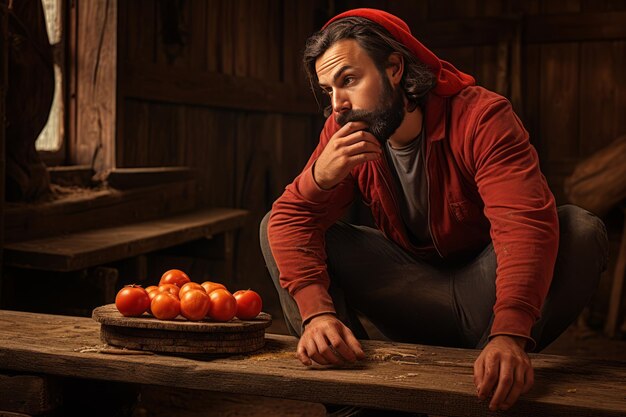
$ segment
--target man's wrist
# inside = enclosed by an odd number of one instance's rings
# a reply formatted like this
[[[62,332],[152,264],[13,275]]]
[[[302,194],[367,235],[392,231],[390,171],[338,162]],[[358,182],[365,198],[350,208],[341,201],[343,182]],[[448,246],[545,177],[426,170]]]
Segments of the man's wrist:
[[[507,338],[511,340],[518,345],[521,349],[525,349],[526,345],[527,345],[528,339],[522,336],[499,334],[501,335],[496,335],[492,337],[492,341],[493,340],[497,338]]]

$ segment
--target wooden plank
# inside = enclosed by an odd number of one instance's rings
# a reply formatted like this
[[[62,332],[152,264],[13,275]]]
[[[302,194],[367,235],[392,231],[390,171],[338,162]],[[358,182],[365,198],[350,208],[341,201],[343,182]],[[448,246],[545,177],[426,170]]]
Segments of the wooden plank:
[[[196,171],[188,167],[177,166],[173,167],[165,167],[117,168],[111,171],[107,177],[108,184],[114,188],[119,189],[129,189],[149,186],[153,186],[166,183],[195,179],[196,175]]]
[[[234,31],[236,27],[235,20],[235,10],[234,12],[235,3],[230,0],[220,0],[219,23],[219,29],[218,33],[219,39],[218,43],[221,47],[220,52],[220,71],[222,74],[229,75],[234,74]]]
[[[53,411],[56,408],[61,405],[63,396],[62,394],[61,381],[56,377],[41,375],[6,374],[0,373],[0,410],[23,413],[30,415],[38,415]]]
[[[95,173],[91,166],[83,165],[70,165],[68,166],[64,166],[48,167],[48,171],[50,175],[50,179],[51,183],[66,186],[90,187],[92,179]]]
[[[206,3],[206,20],[207,24],[206,31],[206,39],[205,44],[207,49],[206,54],[206,69],[210,72],[217,72],[221,61],[219,54],[220,49],[218,32],[220,17],[220,5],[218,0],[213,0]]]
[[[137,189],[121,191],[112,189],[94,190],[85,189],[75,194],[70,194],[48,203],[34,204],[13,204],[5,210],[5,241],[12,242],[65,233],[70,233],[92,228],[114,226],[134,221],[142,221],[191,210],[196,208],[196,184],[194,180]]]
[[[580,94],[580,120],[579,124],[580,136],[579,152],[582,157],[588,156],[608,145],[617,137],[614,127],[615,118],[624,118],[625,109],[615,109],[616,85],[616,80],[621,79],[626,72],[626,66],[619,67],[612,54],[613,50],[611,42],[587,42],[581,44],[580,59],[580,84],[579,88]],[[595,80],[590,86],[589,80]],[[616,114],[617,110],[621,115]]]
[[[76,154],[71,157],[73,163],[81,165],[92,165],[97,173],[106,171],[115,165],[116,87],[117,61],[117,1],[97,0],[78,4],[77,54],[80,58],[77,62],[77,126],[74,149]]]
[[[335,403],[402,411],[454,416],[489,416],[486,403],[477,401],[473,381],[473,363],[480,351],[376,341],[361,341],[367,358],[358,364],[341,367],[316,366],[306,369],[294,356],[297,338],[267,334],[265,348],[255,353],[230,357],[190,358],[155,355],[108,355],[99,338],[99,325],[90,319],[9,311],[0,311],[0,368],[24,372],[43,372],[50,374],[93,379],[208,390],[329,403]],[[626,368],[623,363],[573,357],[533,354],[532,359],[535,371],[535,387],[505,414],[512,417],[535,415],[548,416],[623,416],[625,412]]]
[[[245,219],[247,212],[242,209],[205,209],[166,218],[120,226],[72,233],[20,242],[5,244],[5,264],[18,267],[58,271],[72,271],[136,256],[227,231],[240,227]]]
[[[291,85],[271,81],[229,76],[224,74],[210,73],[199,71],[183,71],[176,69],[153,66],[137,66],[130,64],[124,69],[126,76],[120,82],[126,97],[165,102],[175,104],[200,105],[204,106],[230,108],[240,110],[266,111],[273,112],[315,114],[319,111],[310,91],[304,88],[295,88]]]
[[[626,39],[626,11],[618,12],[576,13],[528,16],[525,22],[524,41],[528,43],[539,43],[585,41],[622,39]],[[544,2],[544,4],[552,4],[558,2]]]
[[[540,134],[546,145],[543,149],[545,153],[544,158],[548,164],[544,166],[549,176],[553,168],[553,162],[563,159],[579,157],[579,139],[578,125],[579,121],[579,77],[578,64],[579,56],[577,44],[549,44],[541,46],[541,71],[539,109],[541,115],[540,122]]]

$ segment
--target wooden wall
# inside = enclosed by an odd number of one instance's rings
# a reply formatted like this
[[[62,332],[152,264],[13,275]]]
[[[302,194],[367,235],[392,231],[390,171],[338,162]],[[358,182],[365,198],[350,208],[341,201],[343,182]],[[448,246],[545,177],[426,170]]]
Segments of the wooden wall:
[[[326,16],[324,1],[301,2],[277,0],[222,0],[160,1],[147,0],[119,2],[118,55],[118,108],[117,167],[164,166],[190,166],[197,169],[199,177],[198,198],[201,205],[245,208],[253,212],[245,228],[239,233],[237,241],[237,266],[232,288],[250,287],[260,290],[271,312],[279,312],[277,297],[265,268],[259,247],[258,228],[261,219],[287,184],[302,168],[316,143],[323,121],[299,65],[299,53],[306,39],[321,22],[316,16]]]
[[[237,269],[234,286],[259,288],[271,303],[277,303],[258,248],[258,222],[287,183],[300,171],[314,146],[323,121],[300,67],[300,55],[306,38],[334,14],[353,7],[374,7],[388,10],[407,21],[418,38],[443,58],[476,77],[479,84],[508,96],[524,122],[541,157],[543,170],[560,203],[564,202],[562,183],[577,162],[626,131],[626,0],[578,0],[556,1],[522,0],[375,0],[318,0],[306,1],[284,0],[143,0],[118,3],[118,117],[116,156],[118,167],[177,165],[195,167],[199,173],[199,200],[202,205],[247,208],[253,214],[238,238]]]

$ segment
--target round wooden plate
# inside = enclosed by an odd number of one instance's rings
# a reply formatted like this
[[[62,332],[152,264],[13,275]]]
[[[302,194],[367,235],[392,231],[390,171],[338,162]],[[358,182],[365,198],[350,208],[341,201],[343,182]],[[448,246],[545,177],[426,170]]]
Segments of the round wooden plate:
[[[147,350],[158,352],[179,353],[246,353],[262,348],[265,342],[264,336],[265,330],[271,323],[271,315],[262,312],[254,320],[240,320],[236,318],[228,322],[218,322],[207,319],[195,322],[186,320],[182,317],[172,320],[159,320],[147,314],[139,317],[123,317],[113,303],[93,309],[92,318],[101,324],[101,339],[111,345],[130,349]]]

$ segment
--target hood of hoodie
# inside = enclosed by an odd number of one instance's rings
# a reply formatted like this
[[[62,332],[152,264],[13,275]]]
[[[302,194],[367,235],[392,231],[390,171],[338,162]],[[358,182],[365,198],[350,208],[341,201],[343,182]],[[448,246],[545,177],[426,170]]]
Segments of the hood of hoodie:
[[[475,85],[475,80],[472,76],[461,71],[448,62],[439,58],[412,35],[409,27],[403,20],[387,12],[381,10],[365,8],[360,8],[344,12],[332,18],[323,26],[322,30],[326,29],[332,23],[343,18],[350,17],[361,17],[372,21],[384,27],[396,40],[404,45],[422,62],[434,73],[437,79],[437,84],[431,93],[444,97],[452,96],[457,94],[466,87],[471,85]]]

